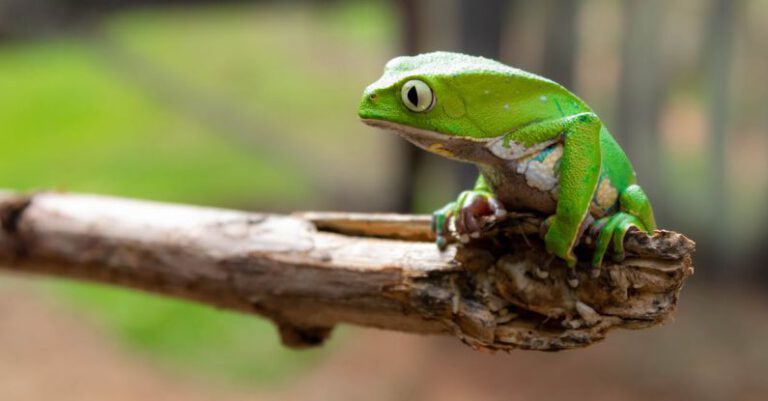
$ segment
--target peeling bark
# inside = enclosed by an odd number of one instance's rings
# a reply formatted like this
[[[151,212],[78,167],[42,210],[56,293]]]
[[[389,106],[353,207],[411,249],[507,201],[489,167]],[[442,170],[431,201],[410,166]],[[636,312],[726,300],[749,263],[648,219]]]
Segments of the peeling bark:
[[[430,241],[428,216],[329,213],[307,213],[284,216],[85,195],[42,193],[27,198],[0,193],[0,264],[7,270],[55,275],[130,287],[266,317],[274,321],[285,344],[294,347],[320,345],[336,324],[345,323],[416,333],[454,335],[473,347],[494,350],[526,349],[555,350],[582,347],[603,339],[610,328],[644,328],[662,323],[673,313],[683,281],[692,273],[693,242],[680,234],[659,230],[651,236],[631,231],[625,243],[627,258],[620,263],[608,262],[599,272],[582,265],[572,272],[547,255],[537,234],[540,219],[529,215],[514,215],[468,244],[453,245],[441,253]],[[587,240],[580,252],[589,252]]]

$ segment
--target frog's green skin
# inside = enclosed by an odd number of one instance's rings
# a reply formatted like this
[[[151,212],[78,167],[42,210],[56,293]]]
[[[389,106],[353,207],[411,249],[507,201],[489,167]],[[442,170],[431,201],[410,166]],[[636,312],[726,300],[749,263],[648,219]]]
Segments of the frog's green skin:
[[[599,232],[592,264],[599,267],[610,242],[614,245],[615,256],[623,258],[623,238],[630,226],[645,231],[656,229],[650,202],[636,182],[635,173],[627,157],[596,115],[583,101],[554,81],[487,59],[454,53],[437,52],[410,57],[397,57],[387,63],[382,77],[366,88],[359,109],[359,115],[367,124],[392,130],[424,149],[454,159],[477,164],[481,174],[474,190],[462,193],[458,200],[435,213],[439,242],[450,218],[461,221],[460,231],[467,233],[478,230],[473,214],[501,213],[505,209],[538,211],[550,215],[544,238],[548,250],[574,267],[577,261],[573,249],[584,230],[590,225]],[[421,81],[427,85],[410,90],[413,80]]]

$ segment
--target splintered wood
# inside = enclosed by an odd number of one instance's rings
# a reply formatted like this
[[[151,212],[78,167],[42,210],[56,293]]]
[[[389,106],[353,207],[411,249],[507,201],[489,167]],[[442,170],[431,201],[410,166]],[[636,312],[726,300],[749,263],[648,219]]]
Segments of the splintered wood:
[[[263,214],[86,195],[43,193],[24,198],[11,194],[0,195],[0,263],[8,270],[48,274],[130,287],[266,317],[274,321],[285,344],[296,347],[319,345],[339,322],[416,333],[454,335],[473,347],[494,350],[529,349],[550,351],[582,347],[600,340],[613,328],[644,328],[662,323],[673,313],[684,279],[692,274],[693,242],[677,232],[658,231],[651,236],[632,231],[625,242],[628,257],[620,262],[607,261],[599,272],[583,265],[572,271],[546,253],[537,232],[540,220],[529,215],[514,215],[469,242],[440,252],[430,240],[429,216],[333,213],[303,213],[290,216]],[[589,241],[584,241],[582,253],[588,253]]]
[[[542,219],[526,214],[513,214],[476,238],[468,238],[468,242],[452,248],[454,269],[443,269],[425,274],[412,275],[409,284],[401,287],[404,302],[423,316],[442,321],[458,337],[473,347],[508,350],[517,348],[550,351],[582,347],[603,339],[609,330],[618,327],[637,329],[662,324],[674,312],[684,280],[693,273],[692,256],[695,243],[679,233],[661,230],[649,235],[631,230],[625,241],[626,257],[622,262],[605,261],[602,269],[597,270],[586,264],[570,270],[560,261],[547,254],[539,235]],[[429,227],[429,216],[412,216],[327,213],[306,213],[302,215],[324,230],[383,238],[433,240]],[[588,261],[594,238],[585,237],[583,245],[576,250]],[[390,228],[394,221],[406,227],[402,238]]]

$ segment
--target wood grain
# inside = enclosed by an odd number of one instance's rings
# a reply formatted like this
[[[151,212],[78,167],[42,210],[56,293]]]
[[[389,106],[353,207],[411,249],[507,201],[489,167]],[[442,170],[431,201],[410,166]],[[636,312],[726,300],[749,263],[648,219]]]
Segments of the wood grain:
[[[539,220],[535,216],[515,215],[466,244],[452,245],[442,253],[430,242],[429,217],[383,214],[313,213],[275,215],[89,195],[46,193],[24,196],[0,192],[0,263],[6,270],[53,275],[129,287],[266,317],[274,321],[285,344],[294,347],[320,345],[336,324],[343,323],[416,333],[453,335],[473,347],[494,350],[526,349],[555,350],[583,347],[603,339],[610,328],[646,328],[666,321],[674,311],[683,282],[692,272],[693,242],[677,232],[658,231],[651,236],[638,232],[630,233],[625,243],[629,256],[621,263],[609,262],[599,272],[582,265],[572,272],[546,254],[536,233]]]

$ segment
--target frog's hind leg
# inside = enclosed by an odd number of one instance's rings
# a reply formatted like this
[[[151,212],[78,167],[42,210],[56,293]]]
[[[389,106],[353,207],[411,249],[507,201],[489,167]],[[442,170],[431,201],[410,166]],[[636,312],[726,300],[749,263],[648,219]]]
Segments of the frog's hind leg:
[[[614,252],[614,259],[619,260],[623,259],[624,251],[623,244],[624,238],[629,228],[636,227],[641,230],[647,231],[643,222],[635,216],[625,212],[620,211],[612,215],[600,219],[595,223],[596,227],[600,227],[592,262],[593,267],[600,267],[605,254],[611,242],[613,242]]]
[[[624,256],[624,239],[628,230],[633,227],[645,232],[656,230],[656,224],[650,203],[642,188],[633,184],[626,188],[621,194],[619,200],[619,212],[599,219],[594,225],[600,228],[592,263],[596,267],[600,267],[609,244],[613,242],[614,260],[622,260]]]
[[[633,216],[640,220],[645,228],[643,231],[652,231],[656,229],[656,224],[652,208],[649,199],[639,185],[633,184],[623,190],[620,196],[620,210]]]

